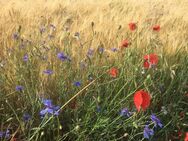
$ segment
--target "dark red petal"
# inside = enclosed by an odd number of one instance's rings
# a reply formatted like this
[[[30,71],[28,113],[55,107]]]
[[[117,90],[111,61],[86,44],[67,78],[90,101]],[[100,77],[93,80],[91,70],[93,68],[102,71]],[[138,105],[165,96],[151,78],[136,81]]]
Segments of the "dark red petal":
[[[160,25],[156,25],[154,26],[153,27],[154,32],[155,31],[159,31],[160,29]]]
[[[148,69],[150,66],[149,62],[147,61],[145,61],[143,65],[145,69]]]
[[[127,40],[123,40],[121,43],[121,47],[128,47],[129,43],[129,41]]]

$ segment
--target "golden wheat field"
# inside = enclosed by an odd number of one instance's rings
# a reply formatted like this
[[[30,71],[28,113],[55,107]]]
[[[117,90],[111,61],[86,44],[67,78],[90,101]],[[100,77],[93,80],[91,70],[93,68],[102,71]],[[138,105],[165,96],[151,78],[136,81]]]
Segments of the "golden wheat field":
[[[40,25],[53,23],[58,29],[56,35],[57,44],[61,44],[64,37],[63,30],[68,27],[71,33],[80,32],[83,38],[90,38],[91,27],[91,23],[94,22],[95,26],[95,31],[99,34],[93,43],[94,45],[101,41],[107,44],[105,46],[117,46],[119,41],[126,36],[127,31],[128,32],[127,24],[131,21],[136,22],[139,26],[137,34],[142,32],[143,36],[142,35],[138,41],[141,47],[146,46],[148,40],[150,36],[149,28],[154,24],[160,24],[163,30],[161,31],[160,36],[161,41],[164,45],[169,50],[173,49],[177,47],[181,44],[186,44],[187,42],[188,34],[186,29],[188,28],[188,15],[187,11],[188,7],[188,2],[185,0],[137,0],[71,0],[34,0],[36,1],[28,0],[1,0],[0,2],[1,6],[0,11],[0,40],[1,46],[11,47],[11,42],[9,39],[12,33],[18,29],[19,25],[23,27],[22,31],[24,36],[32,35]],[[118,35],[118,40],[113,40],[117,37]],[[121,26],[121,29],[118,28]]]

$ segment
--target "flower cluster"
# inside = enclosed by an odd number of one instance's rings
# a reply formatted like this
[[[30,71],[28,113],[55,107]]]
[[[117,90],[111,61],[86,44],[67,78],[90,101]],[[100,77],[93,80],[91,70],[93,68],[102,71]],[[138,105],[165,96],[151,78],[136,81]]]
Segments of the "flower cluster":
[[[154,122],[154,129],[149,128],[149,125],[147,124],[145,125],[144,132],[143,131],[144,138],[148,139],[152,136],[154,135],[154,130],[158,128],[156,127],[158,127],[162,128],[163,126],[160,120],[160,119],[157,118],[156,115],[152,114],[150,117],[150,118],[152,122],[153,124]]]
[[[46,115],[53,115],[58,116],[60,111],[60,106],[55,106],[52,104],[52,100],[48,99],[43,99],[42,102],[44,104],[45,108],[44,109],[40,111],[40,115],[42,118]]]
[[[6,139],[10,137],[10,131],[7,129],[5,132],[1,131],[0,132],[0,139],[5,138],[6,138]]]

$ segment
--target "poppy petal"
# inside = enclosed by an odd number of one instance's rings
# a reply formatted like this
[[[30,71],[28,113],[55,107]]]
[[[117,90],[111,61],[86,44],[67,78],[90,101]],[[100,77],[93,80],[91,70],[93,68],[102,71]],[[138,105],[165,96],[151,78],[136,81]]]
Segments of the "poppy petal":
[[[141,91],[137,91],[134,95],[134,103],[138,111],[140,111],[141,106],[143,102],[142,94]]]
[[[149,107],[151,98],[149,94],[147,92],[143,91],[142,92],[142,97],[143,101],[141,105],[142,109],[145,110]]]

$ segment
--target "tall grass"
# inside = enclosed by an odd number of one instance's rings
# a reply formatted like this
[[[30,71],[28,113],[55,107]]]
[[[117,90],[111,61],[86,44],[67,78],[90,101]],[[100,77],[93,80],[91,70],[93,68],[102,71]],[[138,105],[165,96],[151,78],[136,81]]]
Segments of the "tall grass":
[[[105,140],[145,140],[143,137],[143,132],[145,125],[150,120],[150,116],[153,112],[158,116],[163,124],[163,128],[155,130],[155,133],[150,140],[162,141],[167,140],[183,139],[188,127],[187,109],[188,77],[188,30],[188,15],[186,11],[188,7],[186,0],[169,0],[165,1],[160,0],[154,1],[144,0],[140,1],[114,0],[108,1],[90,0],[86,1],[66,0],[56,0],[16,1],[15,0],[5,1],[0,0],[0,44],[1,48],[0,59],[0,131],[4,131],[9,130],[11,140],[16,139],[19,141],[24,140],[55,140],[78,140],[82,141]],[[137,112],[133,100],[133,96],[136,91],[142,89],[149,92],[152,98],[150,107],[145,111]],[[46,116],[41,118],[39,113],[44,108],[43,99],[51,99],[54,105],[60,105],[59,116]],[[159,62],[155,68],[147,69],[143,68],[144,55],[154,53],[159,56]],[[117,68],[119,72],[117,78],[112,78],[109,74],[109,69],[113,67]],[[120,115],[121,110],[126,107],[132,114],[129,118]],[[131,22],[136,22],[138,28],[134,31],[130,31],[127,25]],[[130,43],[128,48],[121,48],[120,43],[123,39],[127,39]],[[161,26],[161,30],[158,32],[153,31],[152,27],[157,24]],[[57,55],[63,52],[67,57],[63,62]],[[18,90],[17,86],[22,86],[24,90]],[[150,127],[154,129],[154,123],[150,123]],[[44,72],[51,69],[52,74]],[[79,82],[82,84],[75,86],[75,82]],[[29,114],[29,120],[24,116]],[[0,137],[2,141],[8,138]],[[177,135],[182,131],[182,135]],[[114,47],[117,51],[113,51]]]

